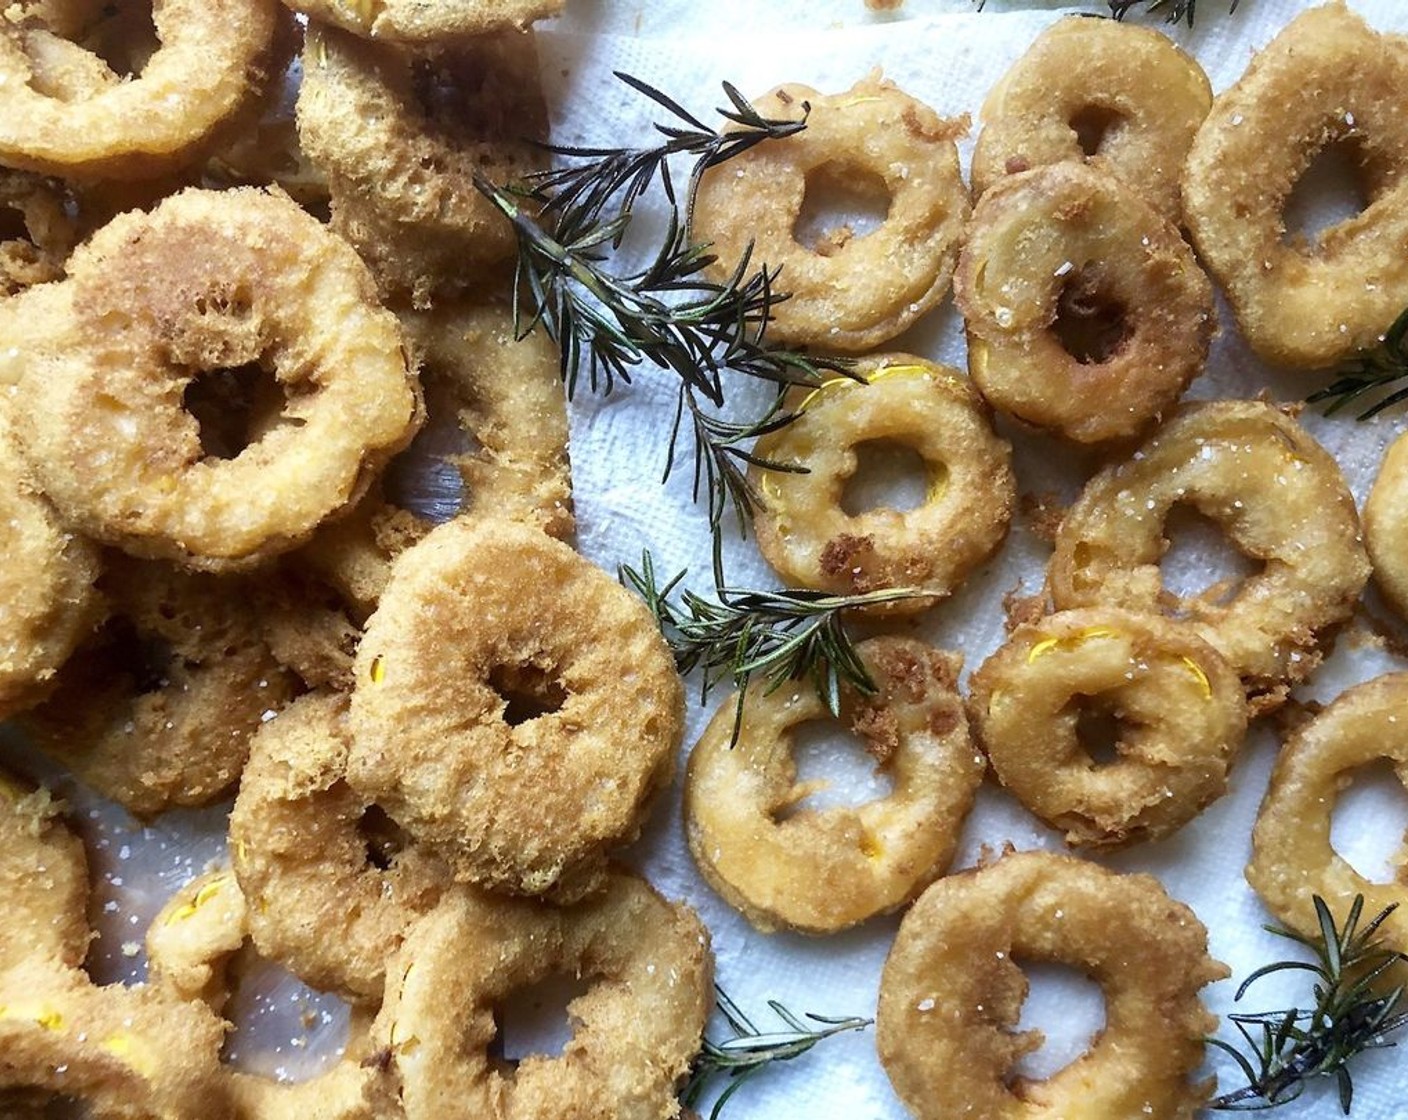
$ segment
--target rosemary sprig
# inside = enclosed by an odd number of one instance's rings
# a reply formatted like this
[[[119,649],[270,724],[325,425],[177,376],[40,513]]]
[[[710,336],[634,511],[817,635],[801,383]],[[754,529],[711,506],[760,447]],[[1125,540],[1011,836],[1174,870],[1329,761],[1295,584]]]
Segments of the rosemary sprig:
[[[1319,936],[1307,937],[1279,927],[1265,927],[1271,932],[1311,949],[1315,962],[1281,961],[1256,970],[1238,988],[1235,998],[1239,1001],[1253,983],[1266,975],[1287,970],[1304,970],[1314,975],[1314,1007],[1229,1015],[1247,1051],[1215,1038],[1208,1041],[1234,1058],[1247,1080],[1246,1086],[1217,1097],[1209,1106],[1213,1110],[1244,1111],[1273,1108],[1299,1098],[1312,1077],[1336,1077],[1340,1105],[1347,1116],[1353,1100],[1353,1085],[1348,1063],[1359,1053],[1396,1044],[1389,1036],[1408,1023],[1408,1014],[1399,1010],[1405,992],[1402,985],[1380,992],[1376,985],[1398,962],[1408,962],[1408,956],[1385,947],[1377,931],[1396,906],[1387,907],[1360,929],[1364,898],[1356,895],[1343,927],[1338,927],[1324,899],[1313,898],[1319,925]]]
[[[742,441],[791,420],[781,403],[787,385],[817,385],[823,371],[848,372],[854,363],[844,359],[817,358],[769,344],[765,335],[773,307],[787,296],[775,289],[778,268],[752,267],[751,253],[737,263],[727,281],[711,281],[703,274],[718,258],[692,237],[689,220],[702,173],[763,141],[790,137],[805,128],[806,105],[801,120],[764,118],[729,82],[722,85],[731,107],[717,110],[732,128],[713,130],[662,92],[620,71],[618,78],[665,110],[674,121],[654,126],[665,140],[647,148],[548,147],[569,165],[534,175],[522,184],[500,186],[476,176],[476,185],[512,222],[519,246],[514,285],[515,329],[521,335],[540,325],[560,347],[562,373],[570,397],[584,373],[592,391],[608,393],[645,363],[674,373],[680,380],[680,395],[664,475],[669,479],[677,439],[686,430],[695,447],[695,499],[702,481],[709,497],[710,525],[717,541],[724,511],[732,506],[745,533],[756,501],[738,463],[757,462],[742,453]],[[651,260],[636,271],[612,272],[607,261],[622,245],[640,199],[658,182],[668,207],[668,223]],[[737,423],[705,411],[724,407],[726,371],[775,384],[780,388],[763,414]],[[694,157],[682,200],[677,192],[669,163],[676,156]]]
[[[874,1020],[858,1017],[833,1017],[807,1014],[801,1019],[776,1000],[768,1000],[768,1006],[787,1029],[768,1032],[760,1031],[723,989],[716,986],[717,1005],[734,1036],[719,1043],[706,1038],[691,1067],[688,1080],[681,1094],[681,1102],[692,1109],[716,1077],[723,1076],[730,1082],[719,1096],[709,1114],[709,1120],[717,1120],[727,1102],[745,1083],[772,1063],[792,1060],[806,1053],[826,1038],[848,1031],[862,1030],[871,1025]]]
[[[1367,395],[1408,379],[1408,308],[1394,322],[1378,345],[1357,354],[1340,366],[1336,381],[1306,398],[1308,403],[1327,403],[1324,414],[1331,415]],[[1388,393],[1357,415],[1356,420],[1366,420],[1391,407],[1408,399],[1408,385]]]
[[[717,600],[708,600],[685,588],[677,605],[668,599],[687,574],[683,570],[662,586],[657,582],[651,553],[645,551],[640,571],[622,565],[621,580],[642,596],[659,625],[682,673],[702,667],[701,703],[718,683],[727,679],[739,690],[733,740],[737,742],[746,689],[755,675],[761,676],[769,693],[790,681],[811,678],[821,700],[833,715],[839,715],[842,683],[868,696],[876,693],[876,686],[859,657],[842,621],[844,611],[922,595],[913,588],[885,589],[858,595],[840,596],[812,590],[786,589],[778,591],[716,588]]]
[[[1146,6],[1145,11],[1152,12],[1167,8],[1166,22],[1172,24],[1185,20],[1190,28],[1194,26],[1196,5],[1197,0],[1107,0],[1110,11],[1116,20],[1123,20],[1128,12],[1142,5]],[[1229,0],[1228,15],[1236,13],[1240,0]]]

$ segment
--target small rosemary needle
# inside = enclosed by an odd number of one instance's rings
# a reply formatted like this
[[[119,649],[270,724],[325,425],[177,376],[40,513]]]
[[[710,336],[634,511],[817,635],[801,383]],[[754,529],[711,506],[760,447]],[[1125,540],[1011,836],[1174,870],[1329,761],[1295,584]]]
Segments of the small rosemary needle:
[[[1379,985],[1396,965],[1408,962],[1408,956],[1386,947],[1377,931],[1396,907],[1391,904],[1360,929],[1364,898],[1357,895],[1342,927],[1338,927],[1324,899],[1314,896],[1319,928],[1318,936],[1308,937],[1270,925],[1268,931],[1309,948],[1317,959],[1312,963],[1295,960],[1281,961],[1256,970],[1239,987],[1234,998],[1240,1000],[1254,982],[1267,975],[1285,970],[1302,970],[1314,975],[1314,1006],[1309,1011],[1296,1008],[1227,1016],[1240,1033],[1242,1049],[1222,1040],[1208,1039],[1210,1044],[1233,1056],[1248,1084],[1214,1099],[1207,1107],[1223,1111],[1265,1110],[1286,1104],[1300,1097],[1312,1077],[1335,1077],[1341,1108],[1348,1116],[1354,1098],[1349,1062],[1363,1052],[1397,1044],[1390,1036],[1408,1024],[1408,1013],[1403,1012],[1403,984],[1382,991]]]
[[[704,1039],[699,1053],[691,1066],[689,1078],[680,1096],[681,1102],[692,1109],[715,1078],[721,1076],[729,1080],[727,1087],[721,1092],[709,1114],[709,1120],[718,1120],[727,1101],[750,1079],[773,1062],[792,1060],[806,1053],[825,1039],[844,1032],[866,1029],[874,1020],[858,1017],[831,1017],[808,1014],[801,1019],[776,1000],[768,1000],[768,1006],[786,1029],[761,1033],[722,988],[716,986],[717,1005],[734,1036],[721,1042]]]
[[[1368,394],[1383,390],[1408,379],[1408,310],[1404,310],[1390,327],[1378,345],[1355,355],[1340,366],[1336,380],[1307,398],[1307,404],[1325,404],[1325,415],[1331,415]],[[1400,386],[1380,398],[1357,415],[1356,420],[1366,420],[1391,407],[1408,399],[1408,386]]]

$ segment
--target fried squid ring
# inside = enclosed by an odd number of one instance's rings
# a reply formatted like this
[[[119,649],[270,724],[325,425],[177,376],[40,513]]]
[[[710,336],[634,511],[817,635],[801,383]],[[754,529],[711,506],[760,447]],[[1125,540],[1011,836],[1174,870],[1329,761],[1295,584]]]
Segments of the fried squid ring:
[[[1363,526],[1366,548],[1372,562],[1374,578],[1385,597],[1400,614],[1408,618],[1408,437],[1399,436],[1387,449],[1363,509]]]
[[[1047,824],[1064,831],[1068,845],[1113,847],[1162,837],[1178,829],[1226,791],[1229,768],[1246,732],[1247,713],[1240,681],[1223,657],[1186,627],[1157,616],[1095,608],[1054,615],[1022,627],[971,676],[970,716],[975,733],[1002,784]],[[1081,715],[1102,712],[1117,722],[1116,759],[1102,766],[1081,734]]]
[[[1063,163],[1004,178],[983,196],[970,221],[955,277],[955,298],[967,324],[970,373],[987,402],[1017,418],[1083,444],[1133,437],[1170,407],[1204,367],[1215,321],[1212,287],[1177,230],[1120,180],[1075,163]]]
[[[1095,475],[1058,528],[1048,581],[1056,610],[1101,605],[1184,617],[1239,673],[1255,711],[1279,705],[1290,685],[1303,680],[1319,662],[1318,633],[1348,618],[1370,572],[1353,499],[1335,460],[1295,422],[1270,404],[1244,400],[1185,405],[1130,458]],[[1181,502],[1218,523],[1235,549],[1263,565],[1227,600],[1225,586],[1215,586],[1196,597],[1177,598],[1164,589],[1159,564],[1169,544],[1163,533],[1170,511]]]
[[[373,852],[362,826],[370,808],[344,781],[348,749],[345,696],[306,695],[263,727],[255,740],[230,821],[231,847],[239,885],[251,902],[248,930],[261,953],[279,961],[307,983],[360,1003],[381,999],[386,959],[399,947],[406,925],[435,905],[452,877],[446,864],[412,844],[392,853]]]
[[[682,731],[684,693],[671,656],[645,604],[569,547],[530,526],[495,518],[444,523],[400,558],[356,656],[348,781],[364,798],[381,806],[415,840],[440,850],[455,866],[458,877],[498,889],[570,900],[600,885],[608,849],[637,836],[653,797],[670,780]]]
[[[1255,56],[1241,80],[1218,97],[1189,154],[1183,187],[1187,226],[1202,260],[1226,291],[1238,323],[1250,346],[1265,360],[1292,367],[1325,368],[1354,351],[1373,347],[1408,303],[1408,259],[1400,248],[1408,242],[1408,136],[1405,132],[1400,91],[1408,85],[1408,55],[1397,38],[1377,34],[1346,6],[1336,2],[1304,11]],[[1347,149],[1357,166],[1368,203],[1359,214],[1321,232],[1315,245],[1286,237],[1285,209],[1295,186],[1320,152],[1335,144]]]
[[[27,173],[0,169],[0,300],[36,285],[62,278],[65,263],[77,240],[77,224],[66,208],[67,197],[60,184]]]
[[[91,938],[87,916],[88,884],[86,859],[82,842],[66,827],[60,814],[61,807],[43,787],[28,791],[0,771],[0,896],[5,902],[5,919],[0,931],[0,973],[33,956],[77,969],[87,954]]]
[[[44,703],[22,715],[22,725],[37,748],[70,768],[81,780],[144,819],[171,807],[208,804],[226,792],[241,774],[255,730],[285,705],[292,694],[292,680],[271,657],[245,587],[208,575],[112,555],[99,586],[109,600],[111,618],[61,670],[57,687]]]
[[[815,934],[834,932],[904,905],[944,871],[953,857],[962,823],[971,808],[985,765],[970,740],[956,681],[961,659],[906,638],[882,637],[862,643],[856,650],[879,690],[873,697],[844,692],[842,721],[859,736],[893,782],[892,793],[860,806],[798,811],[783,820],[778,815],[827,783],[797,783],[789,730],[804,722],[826,718],[826,707],[809,684],[772,691],[755,686],[745,702],[739,739],[733,744],[735,700],[724,701],[691,754],[685,784],[685,833],[696,864],[710,885],[764,933],[784,928]]]
[[[275,49],[287,18],[274,0],[163,0],[151,8],[160,45],[139,74],[127,81],[97,82],[90,95],[69,99],[35,88],[35,63],[30,57],[27,40],[52,34],[0,22],[0,161],[11,167],[70,177],[125,177],[151,175],[185,159],[223,123],[249,105],[273,76]],[[107,66],[94,56],[95,68]]]
[[[377,1115],[404,1114],[408,1120],[440,1120],[451,1101],[462,1115],[491,1120],[519,1117],[610,1117],[614,1120],[654,1120],[677,1115],[676,1085],[696,1051],[710,1006],[712,963],[707,930],[687,906],[666,902],[641,879],[618,871],[606,878],[604,892],[565,910],[526,900],[493,899],[468,892],[456,894],[413,926],[400,953],[388,966],[388,996],[373,1028],[374,1039],[389,1057],[389,1075]],[[516,990],[563,973],[591,981],[591,987],[567,1005],[574,1033],[558,1058],[526,1056],[507,1077],[486,1052],[497,1031],[493,1010]]]
[[[1391,764],[1399,781],[1408,788],[1408,728],[1404,716],[1408,698],[1408,673],[1390,673],[1350,688],[1292,735],[1280,752],[1253,831],[1253,853],[1245,877],[1280,923],[1307,936],[1318,936],[1320,929],[1313,898],[1320,895],[1335,914],[1343,914],[1361,894],[1367,918],[1394,904],[1399,906],[1379,927],[1391,949],[1408,953],[1408,915],[1403,908],[1408,877],[1405,871],[1405,848],[1399,848],[1396,881],[1385,884],[1366,879],[1332,848],[1331,813],[1338,798],[1351,783],[1354,771],[1384,759]]]
[[[562,10],[564,0],[438,0],[434,4],[421,0],[285,0],[289,7],[318,21],[338,27],[364,38],[381,39],[404,44],[440,44],[468,39],[507,29],[526,31],[534,21],[556,15]]]
[[[300,137],[307,154],[328,174],[335,230],[351,241],[371,267],[384,293],[409,297],[417,307],[428,307],[433,294],[477,281],[483,264],[511,257],[516,242],[511,224],[472,182],[477,173],[494,182],[512,182],[544,167],[545,151],[531,141],[546,137],[546,110],[539,85],[534,38],[514,32],[443,46],[418,54],[365,40],[335,28],[313,28],[308,31],[297,114]]]
[[[1187,152],[1213,101],[1209,81],[1198,63],[1159,31],[1127,23],[1070,16],[1046,29],[989,93],[980,112],[983,125],[972,157],[973,194],[980,197],[1007,175],[1061,162],[1083,161],[1098,171],[1112,175],[1139,192],[1165,219],[1177,225],[1181,219],[1179,181]]]
[[[0,523],[6,526],[6,562],[0,568],[0,719],[39,702],[53,687],[57,671],[101,616],[101,605],[93,586],[100,567],[98,551],[88,542],[63,529],[48,502],[38,492],[14,438],[7,400],[0,399]]]
[[[226,192],[184,191],[151,212],[122,215],[74,254],[69,279],[46,297],[54,304],[34,353],[25,355],[24,381],[43,393],[47,404],[20,433],[44,489],[71,524],[135,554],[175,559],[189,566],[223,570],[265,558],[307,538],[322,519],[360,497],[376,469],[408,441],[421,417],[418,395],[407,368],[399,325],[377,302],[366,270],[348,247],[283,196],[243,188]],[[244,370],[278,402],[252,414],[252,440],[230,458],[206,451],[203,426],[184,403],[199,375]]]
[[[1210,1085],[1188,1083],[1203,1056],[1203,1039],[1217,1024],[1197,997],[1202,986],[1228,973],[1208,956],[1206,930],[1190,908],[1170,898],[1153,876],[1118,874],[1078,859],[1044,852],[1009,853],[991,865],[938,880],[905,915],[883,970],[876,1023],[878,1056],[896,1091],[917,1120],[944,1120],[964,1114],[991,1120],[1055,1120],[1076,1116],[1191,1120],[1206,1098]],[[1099,984],[1105,997],[1105,1026],[1090,1049],[1055,1075],[1039,1081],[1013,1076],[1013,1066],[1021,1056],[1042,1046],[1040,1031],[1015,1031],[1028,986],[1019,963],[1023,961],[1058,961],[1080,969]]]
[[[885,613],[913,613],[953,593],[971,571],[989,558],[1005,539],[1015,498],[1010,445],[994,433],[987,409],[959,372],[910,355],[894,354],[861,360],[855,371],[861,381],[838,377],[796,401],[797,419],[758,440],[757,457],[804,473],[752,468],[749,476],[762,500],[756,519],[757,541],[764,556],[789,585],[847,594],[910,585],[932,596],[898,601],[880,608]],[[928,475],[927,499],[907,512],[883,507],[850,514],[844,504],[846,485],[860,465],[860,449],[875,443],[909,447],[921,457]]]
[[[825,95],[801,84],[783,85],[753,102],[765,118],[806,119],[806,130],[788,138],[756,145],[702,177],[693,213],[693,232],[718,258],[713,277],[726,281],[748,254],[758,265],[780,270],[775,287],[791,295],[772,308],[768,336],[776,343],[810,345],[851,354],[871,349],[896,336],[939,303],[948,288],[970,203],[961,177],[955,138],[966,130],[967,120],[946,120],[875,73],[842,94]],[[800,243],[796,228],[808,191],[839,184],[858,185],[887,200],[886,218],[874,231],[856,237],[849,226],[830,231],[814,248]]]
[[[42,958],[32,958],[0,974],[0,1100],[10,1093],[26,1092],[26,1100],[58,1099],[89,1106],[105,1120],[227,1120],[233,1115],[227,1096],[220,1091],[218,1055],[224,1032],[220,1022],[204,1006],[167,999],[151,987],[95,986],[82,971]]]
[[[252,912],[230,871],[204,874],[183,887],[159,913],[148,930],[146,944],[149,961],[149,982],[165,995],[180,1001],[197,1001],[221,1015],[230,994],[229,968],[238,963],[235,957],[249,938],[248,920]],[[293,1084],[221,1066],[222,1091],[232,1100],[238,1120],[276,1120],[291,1115],[314,1120],[376,1120],[366,1099],[370,1083],[381,1075],[368,1055],[370,1016],[354,1012],[350,1045],[339,1060],[323,1072]]]

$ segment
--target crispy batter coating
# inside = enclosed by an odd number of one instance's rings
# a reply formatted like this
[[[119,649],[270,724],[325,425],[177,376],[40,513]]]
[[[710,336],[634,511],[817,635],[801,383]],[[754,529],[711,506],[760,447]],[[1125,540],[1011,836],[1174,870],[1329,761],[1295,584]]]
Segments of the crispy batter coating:
[[[1189,153],[1183,184],[1186,223],[1201,258],[1225,290],[1245,339],[1264,360],[1283,365],[1321,370],[1354,351],[1372,347],[1408,303],[1408,165],[1408,134],[1402,115],[1402,90],[1408,86],[1408,55],[1397,36],[1378,35],[1343,3],[1333,2],[1303,12],[1254,57],[1243,78],[1217,98]],[[1285,209],[1295,186],[1320,152],[1336,144],[1356,162],[1368,204],[1360,213],[1320,233],[1315,245],[1286,237]]]
[[[1303,680],[1320,661],[1319,634],[1348,618],[1370,574],[1353,499],[1335,460],[1296,423],[1271,404],[1248,401],[1220,401],[1185,405],[1132,456],[1101,471],[1088,484],[1058,529],[1047,581],[1057,610],[1102,604],[1187,618],[1199,635],[1225,657],[1243,681],[1255,711],[1282,702],[1286,686]],[[1263,564],[1228,600],[1225,587],[1216,586],[1197,596],[1179,598],[1164,589],[1159,564],[1169,544],[1163,530],[1172,508],[1182,502],[1217,523],[1240,553]]]
[[[252,903],[248,924],[255,944],[265,956],[279,960],[308,984],[360,1002],[381,1000],[386,959],[399,947],[406,926],[437,903],[452,879],[448,865],[417,846],[402,843],[374,854],[363,826],[371,807],[345,784],[348,744],[345,697],[311,694],[298,700],[257,734],[230,821],[230,841],[240,886]]]
[[[908,354],[890,354],[861,360],[855,371],[863,381],[840,376],[793,400],[800,417],[757,442],[755,453],[764,460],[805,469],[805,473],[750,468],[750,479],[763,501],[756,517],[757,541],[763,555],[789,585],[848,594],[909,585],[933,595],[870,608],[875,613],[913,613],[953,593],[970,572],[987,560],[1005,539],[1016,495],[1010,445],[993,431],[988,410],[960,372]],[[860,466],[860,448],[873,443],[913,448],[929,473],[926,500],[911,511],[880,507],[850,514],[844,503],[846,484]]]
[[[32,958],[0,974],[0,1101],[9,1092],[30,1091],[41,1100],[58,1098],[88,1106],[105,1120],[226,1120],[233,1115],[228,1095],[222,1090],[218,1056],[224,1033],[223,1025],[203,1005],[168,999],[152,987],[95,986],[81,970],[42,958]]]
[[[1346,913],[1357,895],[1363,895],[1365,920],[1394,904],[1398,907],[1379,927],[1389,947],[1408,954],[1408,915],[1403,908],[1408,887],[1408,864],[1400,847],[1394,880],[1384,883],[1366,879],[1335,851],[1331,836],[1332,812],[1339,795],[1352,783],[1354,771],[1382,760],[1390,763],[1401,784],[1408,785],[1408,673],[1390,673],[1350,688],[1292,735],[1281,748],[1253,833],[1253,855],[1246,869],[1247,880],[1280,922],[1310,938],[1321,933],[1312,897],[1319,895],[1336,915]]]
[[[383,291],[427,308],[436,292],[479,282],[483,265],[510,257],[515,243],[511,224],[472,183],[477,173],[498,184],[513,181],[545,166],[545,151],[531,142],[546,138],[546,109],[539,86],[537,54],[532,36],[511,32],[413,53],[329,27],[309,29],[304,52],[304,75],[297,108],[299,133],[305,151],[328,175],[335,227],[367,260]]]
[[[339,27],[365,38],[382,39],[402,44],[443,45],[510,29],[525,32],[534,21],[559,14],[565,0],[285,0],[289,7],[313,17],[315,21]]]
[[[43,394],[48,406],[29,416],[19,434],[42,486],[68,521],[134,554],[172,558],[193,567],[226,569],[255,562],[301,542],[326,515],[358,499],[378,467],[409,441],[421,417],[417,388],[407,368],[402,333],[393,315],[379,307],[365,268],[347,246],[281,195],[243,188],[225,192],[189,190],[168,199],[149,214],[131,212],[114,220],[74,254],[68,281],[28,293],[45,300],[35,308],[39,331],[22,358],[24,382]],[[269,400],[251,411],[247,446],[207,449],[208,431],[186,405],[200,375],[248,375]]]
[[[8,166],[68,177],[151,176],[191,157],[222,123],[241,112],[277,73],[277,45],[289,19],[275,0],[164,0],[150,8],[160,45],[134,76],[121,81],[101,57],[41,25],[0,21],[0,160]]]
[[[645,604],[566,545],[525,524],[488,518],[451,520],[401,556],[356,656],[348,782],[369,801],[376,803],[416,841],[440,850],[455,865],[457,876],[495,889],[571,900],[601,885],[608,849],[636,838],[656,792],[669,782],[682,731],[683,691],[670,654]]]
[[[1399,613],[1408,618],[1408,535],[1408,437],[1400,436],[1388,447],[1362,511],[1365,544],[1373,566],[1374,578],[1383,594]]]
[[[982,197],[969,224],[955,277],[955,298],[967,325],[969,370],[979,390],[993,407],[1082,444],[1134,437],[1160,417],[1204,367],[1215,322],[1212,287],[1177,229],[1120,180],[1099,170],[1076,163],[1062,163],[1003,178]]]
[[[110,619],[61,670],[57,686],[47,701],[22,715],[22,724],[37,748],[68,766],[81,780],[141,817],[149,817],[175,805],[207,805],[231,788],[243,768],[253,733],[291,698],[294,684],[265,646],[250,595],[241,583],[113,554],[99,585],[110,605]]]
[[[694,235],[718,256],[713,278],[727,281],[751,247],[751,266],[781,269],[773,288],[791,295],[773,308],[767,337],[774,342],[851,353],[872,349],[890,340],[939,303],[948,288],[970,204],[960,173],[955,137],[966,131],[967,120],[946,120],[875,73],[839,94],[822,94],[802,84],[784,84],[753,102],[765,118],[806,119],[806,129],[794,136],[757,145],[703,176],[693,214]],[[795,228],[807,193],[832,184],[869,184],[888,198],[885,220],[873,231],[857,237],[849,227],[831,231],[812,249],[799,242]]]
[[[1222,656],[1183,625],[1154,614],[1136,614],[1106,607],[1064,612],[1018,628],[971,678],[970,719],[999,780],[1049,825],[1064,830],[1068,845],[1113,847],[1163,837],[1179,828],[1226,791],[1229,768],[1245,734],[1247,714],[1240,680]],[[1080,716],[1101,711],[1117,722],[1116,759],[1102,765],[1080,734]]]
[[[89,542],[64,529],[48,502],[37,491],[31,473],[22,459],[11,428],[9,399],[0,397],[0,523],[5,526],[5,563],[0,566],[0,719],[39,702],[54,685],[58,669],[101,617],[101,604],[93,586],[100,569],[99,551]]]
[[[87,916],[88,884],[86,859],[82,842],[68,829],[60,815],[62,804],[55,802],[45,788],[27,790],[0,771],[0,899],[4,899],[5,913],[0,928],[0,973],[32,956],[78,968],[87,954],[91,936]]]
[[[698,1047],[711,1003],[712,960],[707,930],[687,906],[666,902],[640,878],[614,870],[600,894],[566,909],[528,900],[492,899],[467,891],[449,896],[443,905],[413,926],[399,955],[389,964],[387,999],[372,1031],[391,1072],[383,1108],[404,1107],[407,1120],[663,1120],[680,1115],[674,1089]],[[559,1057],[529,1056],[507,1076],[486,1051],[497,1032],[494,1008],[513,993],[557,973],[590,980],[591,987],[567,1006],[574,1033]]]
[[[832,933],[906,904],[947,868],[984,771],[984,761],[971,742],[956,681],[961,659],[903,637],[879,637],[862,643],[857,651],[880,691],[873,697],[844,692],[842,720],[859,737],[894,784],[890,794],[853,808],[805,809],[778,817],[818,788],[814,783],[797,783],[789,731],[803,722],[826,718],[826,708],[809,682],[772,691],[756,684],[745,701],[740,738],[732,744],[736,697],[724,701],[691,754],[684,790],[686,834],[695,863],[710,885],[761,930],[790,929],[813,934]]]
[[[1211,87],[1200,65],[1158,30],[1129,23],[1072,16],[1058,21],[1042,33],[985,98],[980,115],[983,124],[972,159],[973,193],[980,198],[1005,176],[1056,163],[1078,161],[1116,177],[1137,191],[1169,222],[1181,222],[1179,184],[1185,156],[1212,103]]]
[[[1206,930],[1190,909],[1169,897],[1151,875],[1121,875],[1073,858],[1044,852],[1010,853],[989,866],[941,879],[926,891],[905,916],[883,971],[876,1025],[879,1057],[897,1092],[917,1120],[972,1116],[990,1120],[1064,1120],[1073,1116],[1192,1120],[1211,1086],[1188,1082],[1203,1057],[1203,1040],[1217,1024],[1198,999],[1199,988],[1229,973],[1208,956]],[[1106,1026],[1088,1051],[1051,1078],[1035,1081],[1012,1076],[1014,1062],[1042,1044],[1040,1031],[1015,1032],[1028,985],[1019,965],[1024,961],[1058,961],[1081,969],[1100,985],[1105,998]]]

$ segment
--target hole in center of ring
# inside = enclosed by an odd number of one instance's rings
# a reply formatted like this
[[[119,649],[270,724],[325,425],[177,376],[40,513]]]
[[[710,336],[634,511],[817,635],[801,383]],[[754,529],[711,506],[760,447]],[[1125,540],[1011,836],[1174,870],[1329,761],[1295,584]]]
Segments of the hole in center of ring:
[[[197,422],[202,451],[209,458],[228,460],[236,458],[272,427],[281,422],[281,414],[286,403],[284,394],[273,373],[257,361],[234,367],[197,372],[184,391],[182,406]]]
[[[1164,536],[1170,542],[1159,566],[1165,592],[1181,599],[1198,599],[1215,606],[1225,605],[1237,596],[1246,580],[1259,572],[1262,566],[1239,551],[1218,524],[1187,503],[1176,503],[1165,520]]]
[[[357,824],[357,830],[365,845],[367,862],[381,871],[389,870],[396,858],[408,845],[408,835],[378,806],[374,804],[367,807]]]
[[[848,516],[855,517],[869,510],[883,508],[905,513],[925,504],[932,489],[941,484],[945,472],[941,464],[932,467],[910,446],[883,439],[861,442],[853,448],[858,466],[846,481],[841,500],[841,507]]]
[[[1127,317],[1127,307],[1106,288],[1099,276],[1082,269],[1068,278],[1057,300],[1057,313],[1052,329],[1063,349],[1082,365],[1102,364],[1117,354],[1130,334]]]
[[[1030,987],[1017,1026],[1018,1032],[1038,1029],[1045,1037],[1039,1048],[1022,1056],[1011,1070],[1011,1079],[1041,1080],[1055,1075],[1085,1052],[1106,1025],[1105,1000],[1100,986],[1079,969],[1061,963],[1044,961],[1018,961]]]
[[[891,201],[890,192],[883,179],[871,171],[843,163],[829,162],[821,165],[806,176],[804,196],[792,229],[793,239],[808,250],[822,256],[830,256],[840,252],[850,241],[861,239],[879,228],[887,220]]]
[[[496,1007],[494,1017],[499,1029],[490,1051],[512,1066],[531,1056],[557,1058],[575,1033],[568,1006],[594,986],[594,979],[589,976],[553,974],[540,981],[512,993],[507,1000]]]
[[[878,767],[864,739],[830,718],[802,722],[791,729],[791,756],[795,769],[793,794],[801,794],[775,813],[773,818],[781,823],[803,811],[819,811],[836,807],[851,807],[886,798],[893,790],[893,781],[888,771]]]
[[[536,664],[499,665],[492,668],[488,675],[488,683],[505,703],[502,719],[512,728],[560,710],[567,699],[567,691],[553,674]]]
[[[221,1054],[221,1061],[233,1069],[284,1083],[305,1081],[326,1071],[343,1053],[348,1040],[348,1006],[334,995],[307,987],[285,969],[258,956],[247,942],[230,962],[228,975],[232,978],[231,994],[221,1014],[232,1024]]]
[[[27,223],[25,214],[19,205],[0,203],[0,243],[18,242],[33,244],[33,240]]]
[[[105,625],[104,664],[120,667],[130,680],[129,690],[135,697],[158,693],[170,686],[169,676],[176,658],[175,651],[170,643],[156,634],[140,629],[127,617],[115,614]]]
[[[1080,148],[1086,158],[1097,155],[1122,126],[1124,118],[1118,111],[1098,105],[1088,105],[1077,111],[1069,120],[1069,125],[1075,135]]]
[[[1376,884],[1394,884],[1408,860],[1408,794],[1389,761],[1379,761],[1354,771],[1349,775],[1351,782],[1336,801],[1331,818],[1331,846],[1362,877]]]
[[[1295,184],[1284,208],[1282,242],[1316,248],[1325,232],[1361,213],[1368,202],[1358,145],[1349,140],[1339,140],[1321,149]]]
[[[1076,736],[1082,748],[1096,766],[1105,766],[1118,761],[1121,757],[1120,745],[1123,738],[1124,722],[1116,710],[1103,697],[1094,696],[1077,698]]]
[[[99,15],[73,40],[82,48],[97,56],[121,79],[133,78],[140,75],[161,45],[155,24],[153,3],[129,3],[94,5]]]

